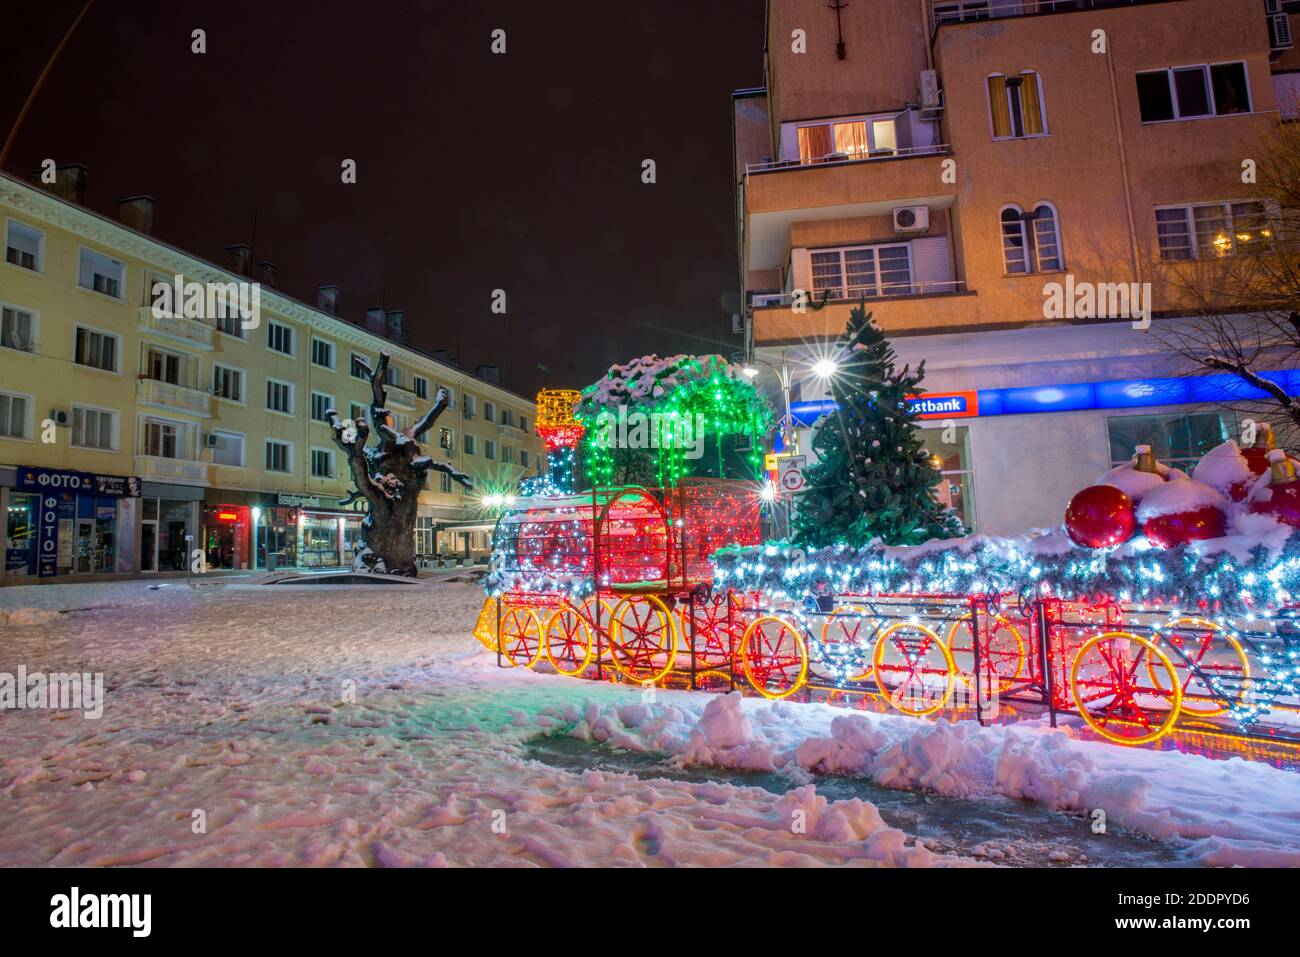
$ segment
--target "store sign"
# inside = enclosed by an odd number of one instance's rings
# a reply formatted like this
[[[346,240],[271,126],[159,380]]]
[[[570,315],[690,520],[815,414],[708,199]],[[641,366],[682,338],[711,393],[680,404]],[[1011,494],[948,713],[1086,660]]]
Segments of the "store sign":
[[[929,393],[907,398],[908,410],[921,419],[932,419],[974,417],[979,415],[979,397],[976,391],[948,393]]]
[[[88,473],[66,470],[20,467],[17,476],[17,490],[42,493],[50,491],[64,491],[113,497],[138,497],[141,493],[139,478]]]
[[[75,516],[75,498],[68,495],[47,492],[41,496],[40,503],[38,541],[38,577],[55,577],[58,570],[58,557],[61,549],[70,555],[73,520]]]
[[[233,523],[239,521],[239,516],[237,512],[224,511],[216,513],[216,518],[220,521]]]
[[[307,496],[285,493],[279,493],[277,497],[278,504],[282,506],[293,507],[321,508],[321,500],[319,496]]]

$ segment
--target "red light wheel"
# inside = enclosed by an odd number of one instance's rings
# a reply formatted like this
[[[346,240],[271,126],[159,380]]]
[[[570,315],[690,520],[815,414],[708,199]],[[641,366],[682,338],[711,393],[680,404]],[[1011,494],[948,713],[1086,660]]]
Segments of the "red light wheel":
[[[1183,617],[1159,626],[1153,640],[1158,639],[1178,650],[1167,653],[1177,676],[1182,692],[1182,711],[1200,717],[1210,717],[1222,714],[1232,705],[1240,702],[1248,690],[1251,671],[1247,654],[1235,637],[1213,621],[1195,617]],[[1154,685],[1166,691],[1169,686],[1163,682],[1163,673],[1150,658],[1147,663],[1148,676]]]
[[[528,607],[515,605],[507,607],[502,614],[500,630],[501,636],[501,655],[513,666],[531,668],[536,664],[542,653],[542,630],[539,618],[534,610]]]
[[[1007,692],[1023,672],[1026,659],[1024,639],[1019,630],[1005,616],[999,615],[991,619],[986,615],[981,615],[978,622],[980,635],[979,654],[982,688],[996,687],[999,693]],[[959,674],[968,685],[974,685],[975,650],[971,614],[966,614],[954,622],[947,636],[947,643]]]
[[[567,676],[579,676],[590,663],[594,649],[591,627],[580,612],[566,604],[554,612],[549,619],[545,630],[545,649],[547,658],[556,671]]]
[[[609,639],[610,654],[617,670],[630,680],[640,683],[656,683],[672,669],[675,662],[676,634],[673,616],[661,599],[653,595],[625,597],[612,612]]]
[[[911,622],[896,622],[885,629],[877,640],[873,654],[873,671],[878,688],[896,710],[914,716],[925,716],[941,710],[952,696],[955,687],[956,669],[950,652],[936,633],[925,625]]]
[[[1096,635],[1084,643],[1075,657],[1070,674],[1070,686],[1077,709],[1086,723],[1102,737],[1119,744],[1138,745],[1157,741],[1174,727],[1182,703],[1182,687],[1174,666],[1162,650],[1152,641],[1132,633],[1116,631]],[[1154,682],[1147,671],[1148,663],[1158,677]]]
[[[808,668],[808,657],[806,644],[798,629],[791,623],[773,616],[761,616],[748,626],[743,636],[739,654],[747,679],[757,692],[768,699],[779,699],[787,697],[801,688],[806,681]]]
[[[692,624],[694,628],[694,653],[698,665],[707,669],[725,666],[738,649],[744,629],[744,623],[737,607],[727,594],[707,598],[698,596],[695,601],[682,604],[679,608],[682,650],[689,652],[691,648]]]

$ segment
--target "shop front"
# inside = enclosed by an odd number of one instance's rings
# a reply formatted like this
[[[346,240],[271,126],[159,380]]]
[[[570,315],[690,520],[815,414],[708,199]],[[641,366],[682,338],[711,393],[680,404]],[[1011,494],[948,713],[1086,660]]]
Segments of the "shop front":
[[[145,482],[140,503],[140,549],[139,570],[143,572],[181,572],[193,565],[193,552],[201,548],[199,524],[202,488]]]
[[[132,572],[136,566],[135,530],[142,485],[137,478],[65,470],[21,466],[12,470],[0,470],[0,499],[5,519],[3,527],[4,576],[12,578],[45,578],[69,575],[88,576]]]
[[[247,570],[249,565],[251,522],[250,506],[245,505],[224,503],[215,505],[205,504],[203,508],[203,543],[206,566],[210,569],[235,570]]]
[[[324,506],[320,497],[280,493],[262,496],[262,504],[250,510],[255,536],[255,569],[272,570],[290,567],[310,569],[351,567],[360,535],[364,513],[358,510],[335,509]]]

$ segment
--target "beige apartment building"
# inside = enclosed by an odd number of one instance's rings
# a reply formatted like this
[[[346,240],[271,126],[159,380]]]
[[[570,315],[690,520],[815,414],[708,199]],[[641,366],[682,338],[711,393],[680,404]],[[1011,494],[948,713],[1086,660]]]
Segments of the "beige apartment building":
[[[1242,183],[1243,166],[1278,123],[1295,119],[1300,62],[1291,40],[1295,0],[862,0],[835,10],[822,0],[768,0],[762,87],[734,94],[735,175],[740,261],[750,355],[792,369],[795,420],[807,452],[807,428],[826,408],[826,387],[805,371],[843,329],[851,307],[863,298],[904,362],[926,361],[926,395],[917,399],[946,474],[945,495],[978,531],[1005,534],[1059,522],[1069,496],[1130,455],[1135,441],[1152,441],[1163,457],[1186,467],[1213,444],[1237,435],[1238,423],[1209,380],[1191,381],[1167,348],[1131,317],[1051,316],[1045,306],[1049,285],[1154,283],[1153,322],[1168,331],[1184,309],[1166,275],[1260,240],[1264,211]],[[1282,369],[1276,375],[1300,393],[1300,372]]]
[[[152,201],[145,196],[122,200],[118,221],[93,213],[77,202],[86,170],[66,166],[48,190],[0,175],[0,224],[6,244],[0,286],[0,533],[6,583],[66,576],[186,570],[199,549],[208,568],[349,567],[364,513],[343,504],[350,487],[346,463],[332,441],[325,411],[335,407],[344,418],[369,413],[370,387],[358,363],[374,363],[382,349],[392,354],[387,393],[392,426],[405,429],[430,407],[439,388],[448,388],[453,402],[424,440],[425,451],[475,478],[473,493],[435,472],[420,499],[417,551],[423,555],[472,560],[487,553],[491,522],[478,503],[483,491],[504,491],[545,468],[541,442],[533,432],[534,402],[501,388],[491,366],[473,374],[407,346],[402,313],[371,309],[359,323],[338,315],[338,289],[327,286],[312,307],[275,289],[274,266],[262,262],[256,272],[261,311],[255,328],[237,319],[160,314],[153,307],[160,283],[251,284],[254,278],[247,246],[230,247],[227,266],[219,267],[151,237]]]

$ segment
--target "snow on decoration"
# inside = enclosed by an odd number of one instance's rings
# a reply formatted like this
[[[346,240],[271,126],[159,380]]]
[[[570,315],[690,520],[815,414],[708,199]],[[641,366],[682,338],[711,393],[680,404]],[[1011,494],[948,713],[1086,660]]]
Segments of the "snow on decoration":
[[[1272,450],[1268,456],[1270,469],[1268,485],[1257,490],[1251,495],[1249,507],[1252,514],[1270,515],[1288,526],[1300,528],[1300,479],[1297,472],[1297,462],[1289,457],[1281,450]]]
[[[1229,440],[1208,451],[1193,469],[1192,478],[1208,485],[1233,501],[1239,502],[1243,500],[1253,484],[1257,475],[1235,441]]]
[[[1144,535],[1155,544],[1167,547],[1186,544],[1190,541],[1222,537],[1226,530],[1226,513],[1227,501],[1221,493],[1204,483],[1187,477],[1168,482],[1146,494],[1136,508],[1136,515]]]

